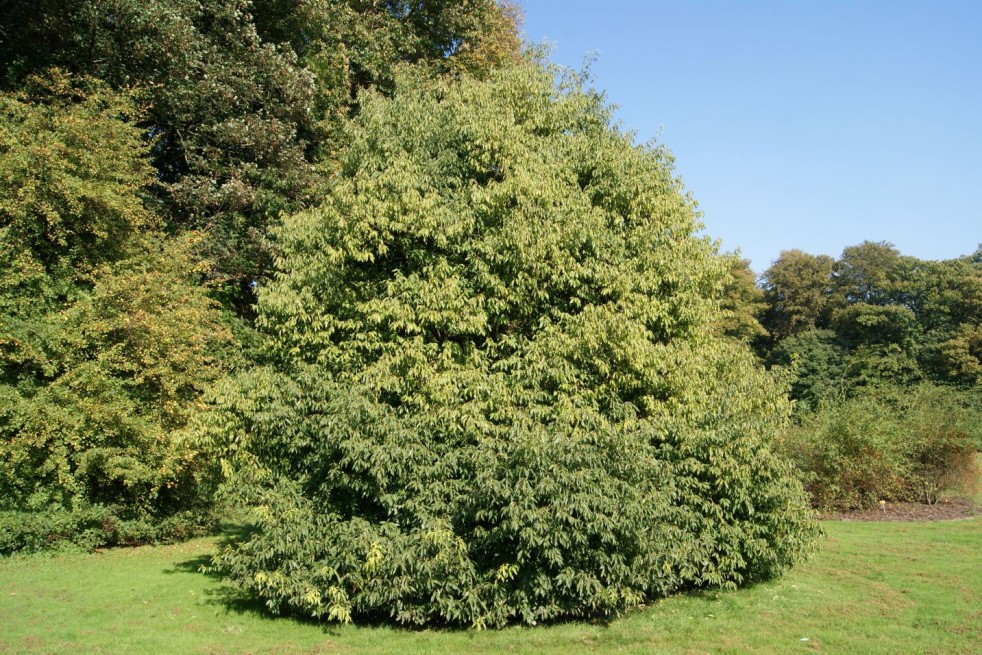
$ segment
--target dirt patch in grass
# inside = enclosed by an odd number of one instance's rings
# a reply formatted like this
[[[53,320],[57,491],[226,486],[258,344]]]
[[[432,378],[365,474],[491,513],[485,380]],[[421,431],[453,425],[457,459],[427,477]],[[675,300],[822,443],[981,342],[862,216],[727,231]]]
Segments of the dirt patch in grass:
[[[882,508],[824,513],[821,518],[825,520],[864,521],[930,521],[964,519],[982,515],[982,506],[967,498],[953,497],[940,499],[935,505],[928,505],[924,503],[904,502],[889,502]]]

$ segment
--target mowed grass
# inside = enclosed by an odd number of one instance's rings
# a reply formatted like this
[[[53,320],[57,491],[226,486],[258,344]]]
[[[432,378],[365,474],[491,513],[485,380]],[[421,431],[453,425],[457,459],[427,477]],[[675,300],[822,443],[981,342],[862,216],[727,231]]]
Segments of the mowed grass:
[[[196,571],[216,546],[212,538],[177,545],[107,551],[98,554],[18,557],[0,560],[0,653],[277,653],[431,653],[441,655],[464,653],[796,653],[982,653],[982,519],[932,523],[868,523],[826,522],[820,553],[781,580],[734,592],[706,593],[669,598],[606,624],[582,622],[485,632],[400,629],[395,627],[327,626],[267,616],[258,605],[230,597],[219,581]]]

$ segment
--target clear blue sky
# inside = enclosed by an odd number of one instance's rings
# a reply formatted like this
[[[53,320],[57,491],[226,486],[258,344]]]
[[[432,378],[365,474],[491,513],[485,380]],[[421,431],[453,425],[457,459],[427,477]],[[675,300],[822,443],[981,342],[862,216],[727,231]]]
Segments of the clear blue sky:
[[[526,39],[554,44],[553,62],[579,68],[589,52],[598,56],[591,69],[597,85],[619,109],[616,117],[643,142],[656,136],[675,154],[678,173],[699,202],[708,235],[721,239],[724,250],[739,250],[762,272],[785,248],[838,256],[844,247],[867,240],[892,242],[902,253],[925,259],[944,259],[972,253],[982,240],[982,1],[761,1],[523,0]]]

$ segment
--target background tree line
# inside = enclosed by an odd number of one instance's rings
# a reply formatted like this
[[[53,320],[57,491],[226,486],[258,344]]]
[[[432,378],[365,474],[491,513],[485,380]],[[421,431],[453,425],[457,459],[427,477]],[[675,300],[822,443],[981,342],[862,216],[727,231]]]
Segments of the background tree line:
[[[767,367],[789,367],[794,373],[789,395],[795,402],[795,427],[787,434],[786,447],[809,476],[816,503],[823,506],[867,506],[881,499],[918,498],[933,502],[944,485],[963,487],[976,477],[973,460],[982,440],[982,250],[952,260],[926,261],[903,255],[886,242],[866,242],[845,248],[839,259],[792,250],[782,252],[756,283],[746,262],[736,261],[727,301],[731,311],[728,332],[752,343]]]
[[[770,336],[761,342],[760,352],[769,363],[787,363],[796,358],[800,371],[792,394],[802,404],[812,408],[828,398],[852,394],[857,388],[885,384],[908,385],[922,380],[972,389],[982,376],[982,250],[961,258],[942,261],[925,261],[903,255],[887,243],[866,242],[846,248],[839,259],[811,255],[795,250],[784,252],[762,276],[764,306],[760,321]]]

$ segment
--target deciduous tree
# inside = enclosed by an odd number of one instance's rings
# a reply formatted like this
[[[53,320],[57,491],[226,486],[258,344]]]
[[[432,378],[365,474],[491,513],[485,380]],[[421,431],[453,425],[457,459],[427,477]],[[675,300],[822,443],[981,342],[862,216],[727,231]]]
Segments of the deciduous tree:
[[[407,78],[397,83],[393,98],[364,94],[342,167],[320,207],[289,217],[276,237],[282,253],[274,280],[260,291],[258,324],[269,337],[269,365],[246,372],[217,390],[211,415],[198,430],[227,461],[230,489],[256,507],[257,530],[219,555],[218,567],[272,608],[336,620],[387,614],[400,622],[492,626],[573,616],[603,616],[679,588],[730,586],[775,575],[806,551],[815,533],[800,487],[769,445],[789,412],[783,385],[758,366],[746,346],[718,334],[719,300],[730,262],[701,237],[693,204],[673,175],[670,154],[659,146],[639,147],[611,125],[611,110],[577,78],[529,64],[456,84]]]
[[[833,258],[823,255],[814,256],[796,249],[782,252],[780,256],[765,272],[762,277],[764,291],[769,308],[764,317],[763,326],[777,339],[812,329],[826,327],[831,311],[835,304],[831,277],[835,263]]]
[[[60,539],[83,538],[88,546],[184,533],[207,517],[184,513],[206,507],[209,499],[201,493],[192,452],[175,441],[173,432],[186,424],[204,388],[224,370],[217,350],[230,339],[217,310],[197,282],[201,275],[186,238],[174,240],[161,233],[158,219],[145,203],[154,178],[141,130],[132,123],[138,112],[128,98],[91,79],[77,79],[56,72],[30,80],[25,92],[0,95],[0,342],[0,519],[4,533],[0,550],[45,546]],[[50,526],[42,516],[51,517],[62,527]]]
[[[475,71],[518,57],[517,13],[488,0],[401,2],[364,2],[353,0],[82,0],[78,2],[43,0],[34,3],[6,2],[2,6],[5,35],[0,41],[0,69],[6,70],[8,88],[16,89],[26,76],[55,65],[73,73],[99,78],[117,90],[137,89],[145,109],[140,122],[153,141],[152,162],[159,174],[153,190],[162,203],[170,228],[204,231],[201,258],[209,262],[211,279],[226,282],[222,298],[242,314],[249,314],[254,284],[268,273],[272,255],[268,229],[281,213],[308,207],[343,146],[340,128],[355,107],[357,90],[368,87],[391,88],[394,70],[407,63],[436,72]]]

